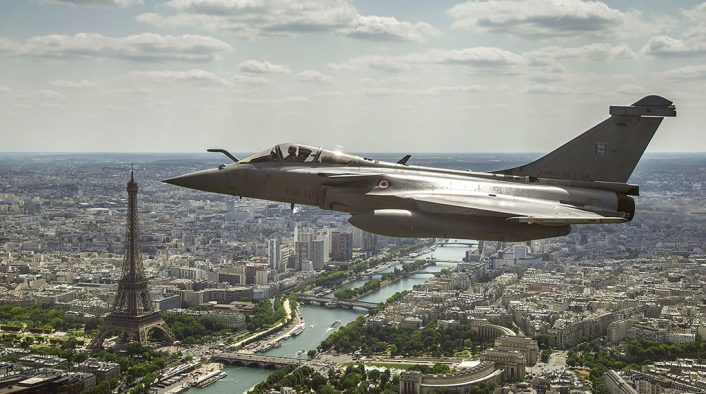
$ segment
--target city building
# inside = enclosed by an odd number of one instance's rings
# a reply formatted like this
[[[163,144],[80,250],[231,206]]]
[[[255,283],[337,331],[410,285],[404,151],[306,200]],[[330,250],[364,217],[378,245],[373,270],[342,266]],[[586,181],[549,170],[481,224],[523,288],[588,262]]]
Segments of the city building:
[[[268,257],[269,265],[270,269],[276,272],[284,272],[285,268],[282,263],[282,254],[281,247],[279,239],[270,239],[268,242]]]
[[[462,393],[471,392],[472,388],[480,383],[486,383],[497,384],[501,382],[503,374],[502,370],[497,368],[493,362],[479,362],[472,366],[451,374],[423,374],[418,371],[405,371],[400,374],[400,394],[427,394],[433,392],[445,390],[453,392],[460,392]]]
[[[339,261],[348,261],[352,259],[353,243],[352,235],[350,232],[346,232],[334,231],[331,235],[331,259]]]

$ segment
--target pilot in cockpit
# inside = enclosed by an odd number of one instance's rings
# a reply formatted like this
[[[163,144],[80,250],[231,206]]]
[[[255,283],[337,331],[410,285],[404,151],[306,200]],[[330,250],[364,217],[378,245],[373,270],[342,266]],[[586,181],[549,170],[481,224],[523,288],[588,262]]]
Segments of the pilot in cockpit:
[[[303,147],[300,147],[298,151],[298,156],[296,161],[303,162],[305,162],[311,153],[311,150]]]
[[[293,145],[290,145],[288,149],[288,154],[285,158],[284,160],[287,161],[296,161],[297,159],[297,147]]]

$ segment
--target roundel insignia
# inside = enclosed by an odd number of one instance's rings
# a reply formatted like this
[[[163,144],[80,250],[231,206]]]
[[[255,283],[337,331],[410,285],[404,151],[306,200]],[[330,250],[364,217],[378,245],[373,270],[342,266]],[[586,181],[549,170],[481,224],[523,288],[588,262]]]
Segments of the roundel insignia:
[[[377,188],[381,189],[382,190],[388,189],[391,185],[391,183],[389,180],[385,179],[380,179],[377,184]]]

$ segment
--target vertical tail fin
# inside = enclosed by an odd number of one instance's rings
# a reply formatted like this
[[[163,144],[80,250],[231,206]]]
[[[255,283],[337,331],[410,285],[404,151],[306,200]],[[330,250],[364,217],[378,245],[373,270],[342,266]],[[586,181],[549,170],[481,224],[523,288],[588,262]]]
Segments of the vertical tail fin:
[[[602,181],[626,183],[664,117],[676,117],[676,110],[671,101],[659,96],[652,95],[643,98],[630,106],[611,106],[609,112],[611,117],[541,158],[526,165],[495,172],[503,174],[544,178],[591,181]]]

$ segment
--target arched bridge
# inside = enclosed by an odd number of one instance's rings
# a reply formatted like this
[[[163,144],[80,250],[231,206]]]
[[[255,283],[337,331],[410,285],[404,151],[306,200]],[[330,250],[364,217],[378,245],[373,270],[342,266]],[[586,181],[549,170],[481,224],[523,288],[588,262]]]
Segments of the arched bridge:
[[[479,243],[477,241],[465,240],[445,240],[440,243],[440,246],[467,246],[469,247],[474,246],[478,246]]]
[[[231,365],[239,365],[247,367],[253,367],[269,369],[274,369],[290,365],[299,366],[303,365],[306,361],[301,359],[284,357],[271,356],[259,354],[232,352],[224,352],[213,355],[212,360]]]
[[[334,308],[334,307],[351,309],[355,307],[369,310],[375,308],[379,304],[370,302],[362,301],[350,301],[340,300],[333,298],[322,297],[306,295],[298,295],[298,301],[303,303],[310,304],[316,304],[328,307]]]

